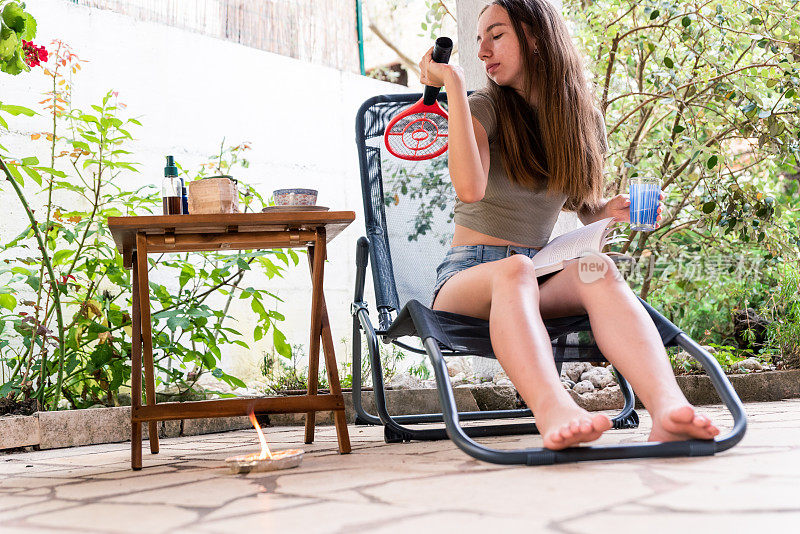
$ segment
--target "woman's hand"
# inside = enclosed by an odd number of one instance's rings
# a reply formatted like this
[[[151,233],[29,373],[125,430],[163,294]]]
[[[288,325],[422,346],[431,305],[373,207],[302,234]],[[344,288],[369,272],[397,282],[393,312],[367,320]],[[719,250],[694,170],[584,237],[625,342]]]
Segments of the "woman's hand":
[[[608,200],[603,210],[603,214],[601,218],[614,217],[615,221],[630,223],[630,205],[629,194],[621,194],[615,196]],[[661,202],[665,197],[663,190],[660,194],[659,205],[657,209],[656,228],[660,227],[659,221],[661,220],[661,215],[662,209]]]
[[[419,63],[420,71],[420,79],[421,83],[428,86],[437,87],[445,86],[455,77],[460,77],[463,81],[463,70],[460,66],[434,62],[432,59],[433,46],[426,53]]]

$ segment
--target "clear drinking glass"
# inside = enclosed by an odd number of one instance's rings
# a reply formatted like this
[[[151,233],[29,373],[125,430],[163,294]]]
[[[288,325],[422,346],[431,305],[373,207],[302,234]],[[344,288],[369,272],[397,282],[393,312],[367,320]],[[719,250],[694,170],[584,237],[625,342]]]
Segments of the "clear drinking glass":
[[[630,226],[632,230],[641,231],[653,231],[656,227],[657,210],[660,203],[660,179],[653,176],[637,176],[629,179],[630,217]]]

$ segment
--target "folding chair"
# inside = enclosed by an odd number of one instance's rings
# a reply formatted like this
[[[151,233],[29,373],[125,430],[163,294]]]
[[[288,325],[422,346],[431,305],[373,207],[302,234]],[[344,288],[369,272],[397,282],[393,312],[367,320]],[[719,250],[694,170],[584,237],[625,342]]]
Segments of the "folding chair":
[[[535,423],[485,424],[462,427],[459,421],[532,417],[529,409],[458,412],[444,357],[472,355],[493,358],[487,320],[427,308],[435,282],[435,269],[447,250],[453,230],[452,215],[454,196],[444,157],[426,162],[406,162],[391,157],[383,145],[384,128],[395,114],[421,97],[417,94],[374,96],[363,103],[355,120],[367,236],[358,239],[356,257],[356,287],[351,312],[353,319],[353,398],[356,424],[384,425],[385,442],[450,439],[468,455],[492,463],[536,465],[604,459],[710,455],[731,448],[742,439],[747,425],[743,405],[713,356],[643,300],[639,299],[653,321],[665,346],[679,346],[695,357],[706,371],[718,393],[732,415],[735,424],[728,434],[713,440],[689,440],[676,442],[574,447],[558,451],[541,448],[498,451],[475,442],[473,437],[537,433]],[[388,414],[378,338],[385,344],[391,343],[414,353],[427,354],[433,366],[442,413],[392,416]],[[545,320],[559,373],[563,362],[579,361],[606,362],[592,336],[588,315]],[[368,346],[377,416],[366,412],[362,402],[362,381],[361,336],[363,330]],[[624,408],[613,420],[614,429],[638,427],[638,417],[634,409],[634,394],[628,382],[615,370],[624,399]],[[367,265],[371,261],[379,328],[373,326],[364,294]],[[409,428],[406,424],[445,422],[445,428]],[[422,348],[400,340],[408,337],[419,338]],[[440,94],[439,100],[446,103],[446,95]]]

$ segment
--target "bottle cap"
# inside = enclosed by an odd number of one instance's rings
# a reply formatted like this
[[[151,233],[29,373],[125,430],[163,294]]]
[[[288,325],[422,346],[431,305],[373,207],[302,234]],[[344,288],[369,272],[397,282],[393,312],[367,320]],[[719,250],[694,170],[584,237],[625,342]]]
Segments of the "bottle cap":
[[[174,162],[174,156],[166,156],[167,162],[166,166],[164,169],[164,176],[178,176],[178,172],[177,167]]]

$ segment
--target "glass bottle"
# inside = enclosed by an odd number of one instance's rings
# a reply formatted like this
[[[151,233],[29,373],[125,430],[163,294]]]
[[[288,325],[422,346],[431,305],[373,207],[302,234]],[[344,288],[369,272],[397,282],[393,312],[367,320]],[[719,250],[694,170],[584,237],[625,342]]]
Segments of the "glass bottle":
[[[182,204],[182,185],[175,165],[173,156],[166,156],[167,160],[167,164],[164,170],[164,178],[162,184],[162,189],[163,215],[179,215],[183,213]]]

